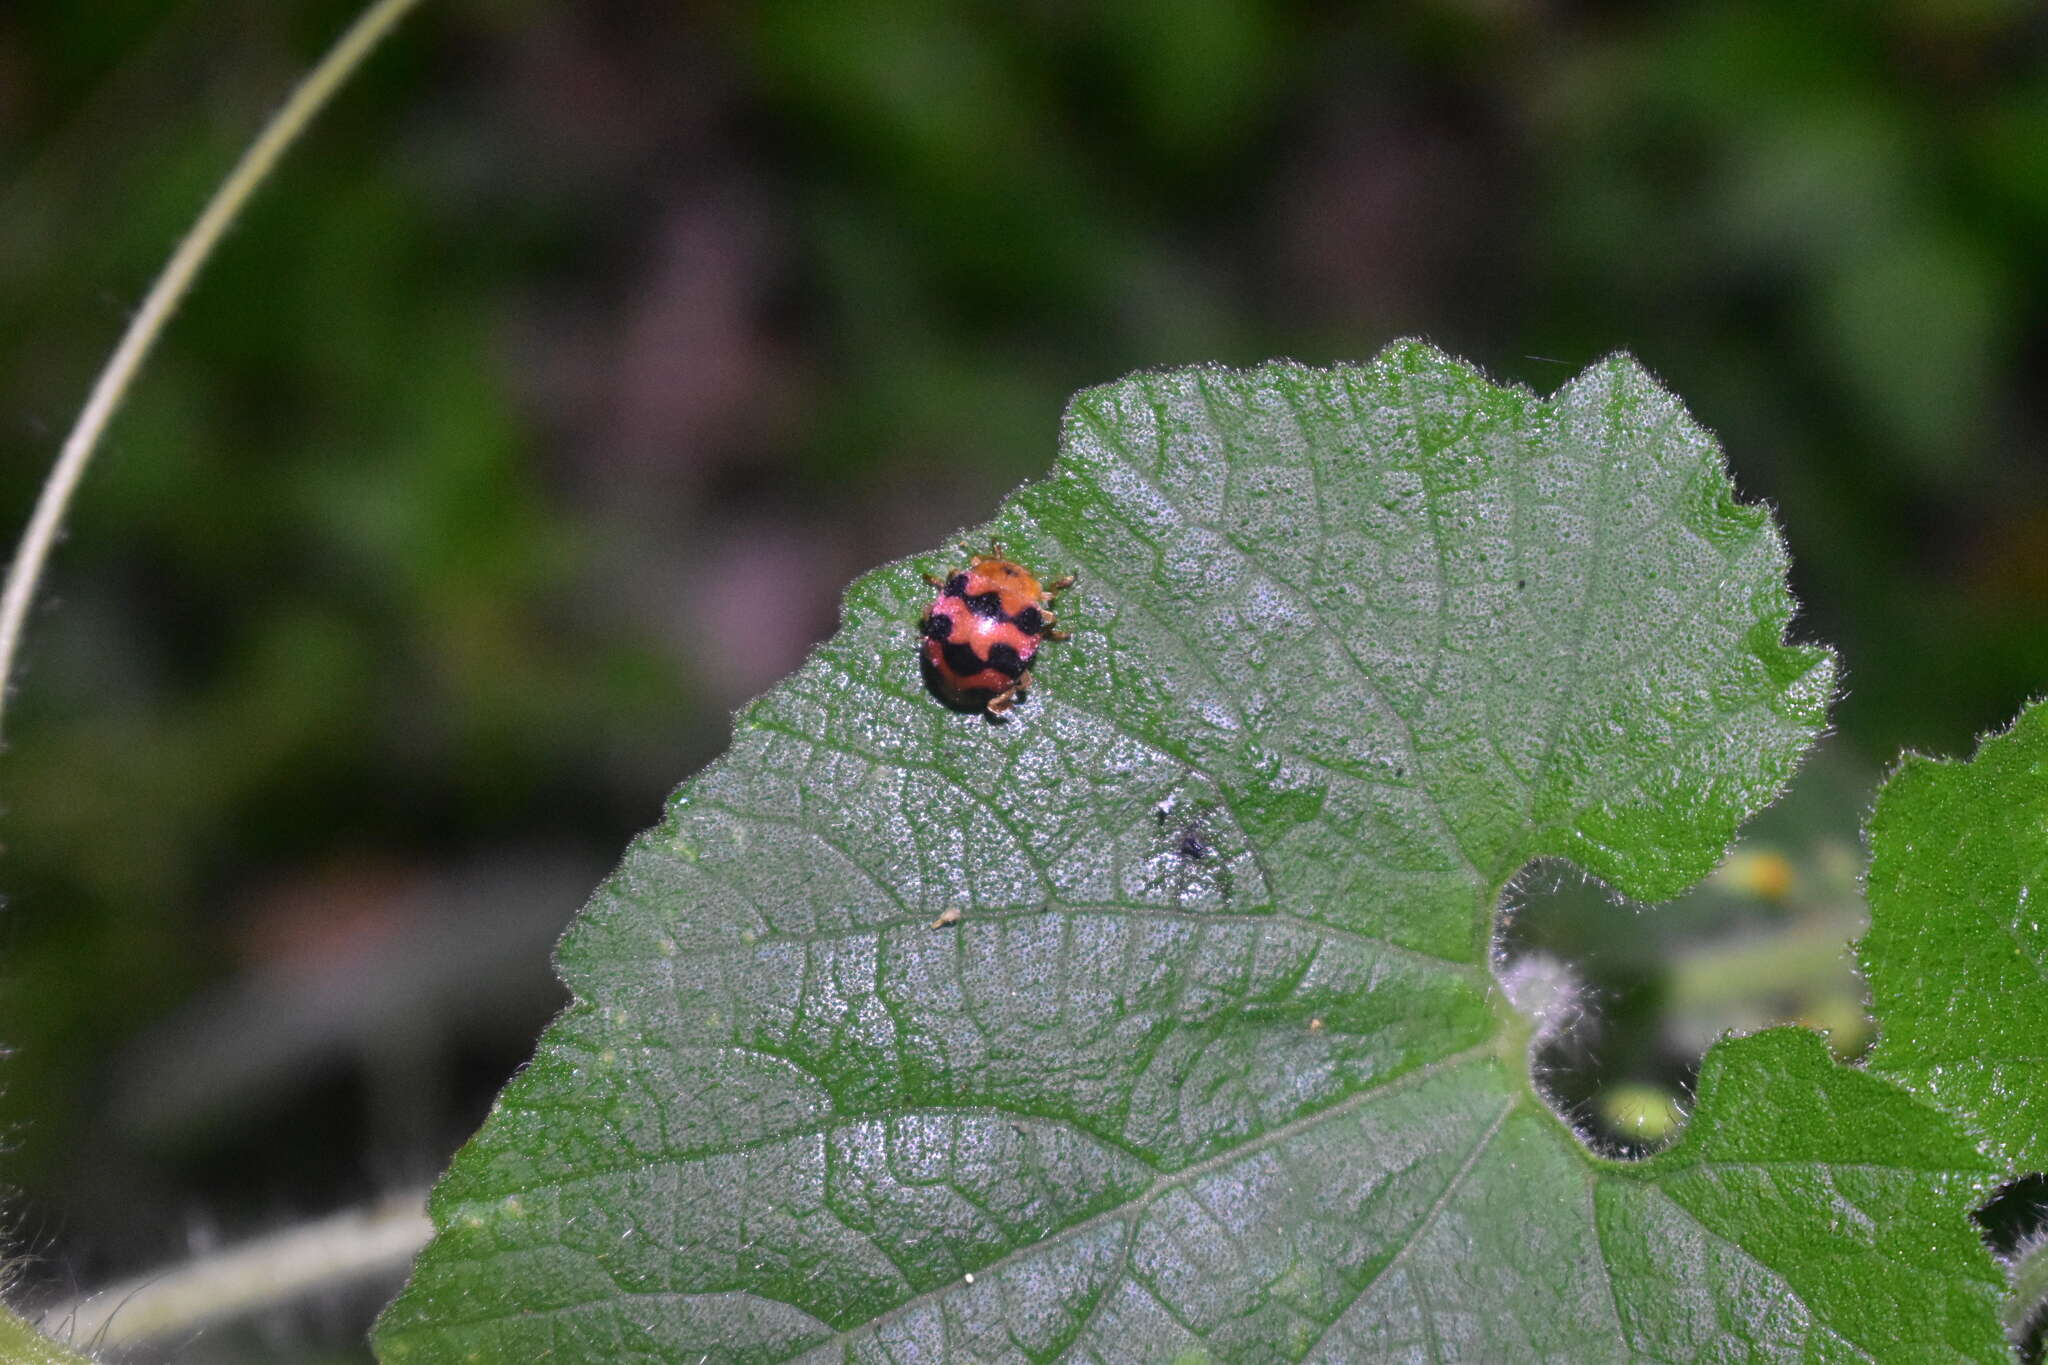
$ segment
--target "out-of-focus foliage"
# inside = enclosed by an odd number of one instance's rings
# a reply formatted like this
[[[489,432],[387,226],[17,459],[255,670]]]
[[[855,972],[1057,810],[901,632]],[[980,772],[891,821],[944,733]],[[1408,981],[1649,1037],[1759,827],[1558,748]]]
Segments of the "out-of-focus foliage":
[[[1508,890],[1499,958],[1510,977],[1543,975],[1570,1004],[1568,1014],[1541,1047],[1539,1068],[1560,1108],[1597,1144],[1620,1153],[1652,1150],[1677,1135],[1704,1050],[1718,1037],[1793,1022],[1823,1031],[1837,1060],[1854,1060],[1866,1050],[1874,1031],[1851,946],[1866,923],[1859,883],[1862,859],[1855,834],[1879,775],[1848,757],[1836,742],[1807,762],[1788,795],[1746,826],[1739,846],[1706,881],[1668,904],[1637,904],[1559,861],[1536,863]]]
[[[561,886],[609,858],[666,789],[723,744],[728,712],[829,631],[838,591],[855,572],[980,518],[1020,478],[1050,463],[1049,418],[1083,384],[1145,365],[1372,353],[1414,331],[1546,392],[1594,357],[1627,346],[1723,435],[1744,493],[1777,502],[1810,637],[1840,646],[1848,689],[1836,717],[1845,754],[1875,768],[1903,744],[1956,753],[2048,678],[2048,44],[2036,6],[1280,4],[1260,0],[1110,6],[784,0],[740,7],[445,1],[424,10],[297,151],[226,246],[116,426],[34,625],[0,769],[0,1167],[65,1275],[127,1270],[185,1244],[194,1209],[232,1227],[435,1169],[527,1048],[555,998],[542,962],[440,1032],[349,987],[390,956],[445,962],[456,984],[486,974],[432,926],[496,884],[509,849],[553,858]],[[337,0],[27,0],[0,8],[0,514],[23,521],[37,481],[127,310],[234,152],[352,10]],[[179,1075],[253,980],[312,983],[379,1012],[334,1026],[295,1086],[232,1107],[200,1087],[177,1127],[141,1114],[122,1076],[140,1056]]]

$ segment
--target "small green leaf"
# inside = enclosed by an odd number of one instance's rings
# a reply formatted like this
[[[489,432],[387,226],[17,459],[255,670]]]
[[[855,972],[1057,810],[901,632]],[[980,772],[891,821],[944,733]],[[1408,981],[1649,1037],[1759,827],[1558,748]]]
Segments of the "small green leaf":
[[[2048,929],[2048,702],[2025,710],[2007,733],[1986,739],[1968,764],[1909,756],[1887,781],[1869,823],[1871,926],[1861,949],[1882,1032],[1868,1064],[1954,1113],[1997,1150],[2014,1173],[2048,1168]]]
[[[0,1307],[0,1360],[10,1365],[90,1365],[88,1358],[62,1346],[41,1334],[25,1320],[5,1307]]]
[[[943,709],[920,688],[913,626],[944,556],[878,570],[852,587],[842,628],[799,673],[740,714],[730,753],[684,787],[578,919],[559,956],[575,998],[434,1196],[439,1233],[376,1338],[386,1361],[1328,1361],[1374,1359],[1997,1359],[1996,1273],[1966,1219],[1989,1168],[1953,1124],[1882,1080],[1835,1066],[1810,1035],[1764,1034],[1709,1053],[1691,1132],[1667,1154],[1633,1167],[1594,1159],[1530,1086],[1527,1024],[1502,1002],[1487,956],[1500,888],[1533,857],[1566,856],[1638,898],[1671,895],[1712,867],[1739,821],[1778,790],[1826,713],[1833,660],[1787,643],[1783,551],[1766,514],[1735,502],[1714,442],[1631,360],[1605,361],[1546,402],[1409,342],[1363,367],[1202,368],[1140,376],[1076,398],[1053,475],[1006,502],[992,530],[1027,565],[1080,578],[1060,609],[1075,638],[1041,652],[1035,696],[1000,723]]]

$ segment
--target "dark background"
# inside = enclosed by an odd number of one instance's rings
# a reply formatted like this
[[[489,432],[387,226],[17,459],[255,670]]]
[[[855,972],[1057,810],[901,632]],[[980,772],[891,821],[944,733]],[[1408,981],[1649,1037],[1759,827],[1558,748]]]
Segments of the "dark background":
[[[1598,902],[1521,920],[1522,950],[1583,957],[1603,1022],[1557,1062],[1573,1112],[1614,1127],[1597,1094],[1619,1077],[1680,1094],[1691,1056],[1672,961],[1758,945],[1791,967],[1750,1012],[1841,1023],[1858,820],[1878,771],[1903,747],[1957,754],[2048,681],[2048,17],[2018,0],[1648,6],[1469,0],[1312,7],[1244,0],[680,4],[431,0],[322,119],[225,244],[109,435],[36,611],[0,758],[1,1179],[31,1288],[77,1288],[433,1177],[559,1001],[545,953],[567,915],[669,788],[724,746],[729,710],[792,668],[832,626],[840,586],[868,566],[941,543],[1050,461],[1065,395],[1135,368],[1201,360],[1358,359],[1413,333],[1546,393],[1603,352],[1632,349],[1724,437],[1743,493],[1779,506],[1805,611],[1796,631],[1843,651],[1838,734],[1775,836],[1795,881],[1734,884],[1649,919]],[[354,12],[329,0],[20,0],[0,6],[0,527],[18,528],[98,365],[171,246],[273,104]],[[376,1294],[310,1304],[261,1327],[273,1356],[350,1360]]]

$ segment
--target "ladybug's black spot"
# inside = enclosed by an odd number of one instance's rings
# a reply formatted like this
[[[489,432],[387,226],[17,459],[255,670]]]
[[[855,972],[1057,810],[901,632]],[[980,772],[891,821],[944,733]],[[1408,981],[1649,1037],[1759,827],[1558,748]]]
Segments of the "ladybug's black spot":
[[[932,640],[945,641],[951,636],[954,626],[953,618],[948,614],[933,612],[924,619],[923,626],[923,634]]]
[[[1027,605],[1012,616],[1012,620],[1019,630],[1028,635],[1036,636],[1042,633],[1044,626],[1043,615],[1036,606]]]
[[[988,667],[1010,678],[1017,678],[1024,670],[1024,662],[1015,647],[1007,643],[998,642],[990,646],[986,663]]]
[[[990,618],[998,618],[1003,615],[1000,602],[1000,594],[991,590],[979,594],[965,595],[961,598],[975,615]]]
[[[945,594],[956,597],[966,597],[967,576],[965,572],[957,572],[948,579],[944,589]]]
[[[962,679],[983,671],[988,664],[966,643],[949,640],[942,645],[942,653],[946,668]]]
[[[929,651],[920,650],[919,657],[921,674],[927,690],[939,701],[950,709],[967,714],[983,713],[992,693],[984,689],[958,687],[956,679],[948,675],[932,658]]]

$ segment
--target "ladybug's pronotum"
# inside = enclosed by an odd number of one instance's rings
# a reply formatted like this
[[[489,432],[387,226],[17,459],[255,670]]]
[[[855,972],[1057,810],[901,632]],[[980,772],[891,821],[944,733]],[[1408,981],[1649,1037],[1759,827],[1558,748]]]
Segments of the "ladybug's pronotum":
[[[1067,633],[1056,629],[1051,609],[1054,598],[1074,582],[1071,574],[1042,585],[1030,571],[1007,558],[999,545],[986,554],[971,556],[968,566],[945,578],[926,573],[926,580],[941,590],[921,619],[921,662],[926,684],[939,699],[959,710],[1004,716],[1033,683],[1028,667],[1041,641],[1066,639]]]

